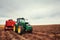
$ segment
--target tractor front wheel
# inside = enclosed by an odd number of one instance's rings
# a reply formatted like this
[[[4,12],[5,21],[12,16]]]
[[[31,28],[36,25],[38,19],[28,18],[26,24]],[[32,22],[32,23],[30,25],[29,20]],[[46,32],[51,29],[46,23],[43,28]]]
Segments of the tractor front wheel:
[[[15,33],[15,27],[14,25],[13,30]]]

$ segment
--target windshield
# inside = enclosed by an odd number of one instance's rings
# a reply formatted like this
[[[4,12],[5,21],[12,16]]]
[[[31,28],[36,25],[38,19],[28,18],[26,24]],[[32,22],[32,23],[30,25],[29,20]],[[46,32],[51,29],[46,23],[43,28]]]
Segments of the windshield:
[[[28,26],[30,26],[30,24],[25,24]]]
[[[24,22],[26,21],[21,19],[20,22]]]

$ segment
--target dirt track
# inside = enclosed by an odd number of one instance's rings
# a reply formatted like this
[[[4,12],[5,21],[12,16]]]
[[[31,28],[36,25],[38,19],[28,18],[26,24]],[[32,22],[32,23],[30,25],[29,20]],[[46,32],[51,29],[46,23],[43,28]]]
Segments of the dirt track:
[[[28,33],[21,35],[18,34],[12,31],[5,31],[7,32],[0,30],[0,40],[52,40],[54,39],[48,36],[49,35],[40,34],[36,32],[36,33],[33,32],[32,34]]]
[[[33,33],[31,34],[31,33],[26,33],[22,35],[20,35],[12,31],[4,31],[4,30],[0,30],[0,40],[60,40],[60,33],[53,33],[52,32],[48,30],[48,31],[42,29],[42,31],[39,31],[41,29],[41,27],[39,27],[40,29],[37,29],[36,27],[33,27]],[[53,30],[54,32],[56,29]],[[45,28],[46,29],[46,27]],[[51,30],[51,29],[49,28]],[[59,29],[60,29],[60,28]],[[48,32],[49,31],[49,32]]]

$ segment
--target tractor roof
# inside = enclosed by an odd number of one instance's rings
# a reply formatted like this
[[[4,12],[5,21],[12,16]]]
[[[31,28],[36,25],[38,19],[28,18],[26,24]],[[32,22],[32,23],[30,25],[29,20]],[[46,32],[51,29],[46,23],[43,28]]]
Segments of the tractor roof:
[[[23,18],[17,18],[17,20],[20,19],[25,19]]]

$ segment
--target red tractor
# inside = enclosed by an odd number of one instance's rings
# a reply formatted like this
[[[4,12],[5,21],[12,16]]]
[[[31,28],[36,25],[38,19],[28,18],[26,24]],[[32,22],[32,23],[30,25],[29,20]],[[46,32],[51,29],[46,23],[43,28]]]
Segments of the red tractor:
[[[9,30],[13,30],[14,27],[16,22],[11,19],[10,19],[6,21],[4,29],[6,30],[4,31]]]

